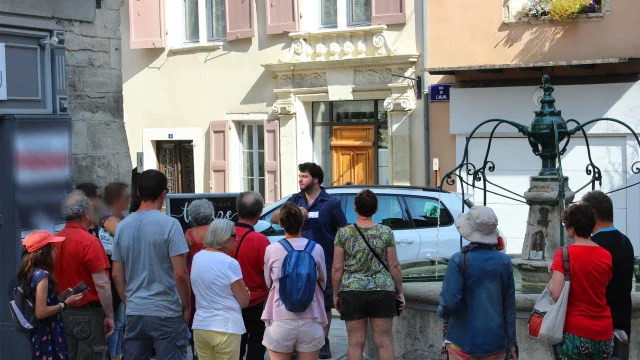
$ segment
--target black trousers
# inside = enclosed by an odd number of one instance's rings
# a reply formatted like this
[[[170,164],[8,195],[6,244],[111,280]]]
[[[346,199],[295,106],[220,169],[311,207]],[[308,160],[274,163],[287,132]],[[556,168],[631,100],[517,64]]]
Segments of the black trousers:
[[[262,344],[265,329],[265,325],[261,318],[265,303],[264,302],[244,309],[243,308],[242,313],[245,327],[247,332],[242,335],[240,355],[240,360],[244,359],[245,354],[247,355],[246,360],[263,360],[266,352],[266,348]]]

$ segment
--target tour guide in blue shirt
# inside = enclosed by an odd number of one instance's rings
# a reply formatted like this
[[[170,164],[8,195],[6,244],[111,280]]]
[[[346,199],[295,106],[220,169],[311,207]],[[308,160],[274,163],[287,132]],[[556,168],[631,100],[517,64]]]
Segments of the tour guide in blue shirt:
[[[321,245],[324,251],[326,264],[329,270],[333,264],[334,242],[338,229],[348,224],[339,200],[325,191],[321,186],[324,176],[322,168],[314,163],[304,163],[299,165],[299,182],[300,192],[291,196],[288,200],[299,206],[303,211],[303,215],[306,216],[302,234],[305,238],[312,240]],[[329,275],[324,292],[325,308],[330,323],[325,329],[325,346],[320,350],[319,359],[331,359],[331,354],[328,336],[331,320],[331,310],[333,306],[333,289]],[[278,223],[279,211],[275,211],[271,218],[271,222]]]

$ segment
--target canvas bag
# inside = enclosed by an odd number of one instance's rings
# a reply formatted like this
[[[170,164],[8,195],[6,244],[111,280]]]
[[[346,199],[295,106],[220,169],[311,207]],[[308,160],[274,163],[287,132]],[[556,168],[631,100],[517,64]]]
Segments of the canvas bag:
[[[562,247],[563,264],[565,275],[565,281],[563,289],[557,303],[553,300],[549,291],[549,283],[546,287],[535,303],[528,325],[529,335],[548,345],[554,345],[563,341],[564,326],[569,295],[570,285],[570,269],[568,247]]]

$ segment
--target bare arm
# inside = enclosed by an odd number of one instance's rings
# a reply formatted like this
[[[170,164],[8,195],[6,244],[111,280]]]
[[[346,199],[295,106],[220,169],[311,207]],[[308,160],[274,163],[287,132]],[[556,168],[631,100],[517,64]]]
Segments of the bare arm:
[[[549,285],[549,290],[550,294],[554,301],[558,300],[561,294],[564,287],[565,279],[564,274],[558,271],[554,270],[552,272],[552,277],[551,281]]]
[[[171,257],[171,260],[174,272],[174,277],[180,298],[183,308],[183,312],[190,314],[191,308],[191,292],[189,278],[189,274],[187,266],[187,253]],[[186,320],[190,318],[185,315]]]
[[[102,271],[91,275],[95,285],[98,296],[101,304],[105,312],[106,317],[113,319],[114,316],[113,311],[112,296],[111,289],[111,285],[107,275],[105,271]]]
[[[344,271],[344,257],[345,257],[343,248],[338,246],[334,246],[334,258],[332,268],[332,281],[333,291],[334,297],[339,295],[339,290],[343,275]]]
[[[396,290],[396,295],[403,295],[402,276],[402,272],[400,264],[398,258],[396,249],[395,245],[386,249],[387,260],[390,272],[395,284]]]
[[[36,318],[40,319],[44,319],[51,316],[61,312],[63,308],[59,305],[47,306],[48,289],[49,279],[45,276],[38,284],[36,288],[36,295],[35,312]],[[75,306],[82,298],[84,294],[75,294],[77,295],[72,295],[67,299],[63,302],[68,306],[72,305]]]
[[[116,229],[119,222],[119,221],[120,220],[113,216],[107,219],[104,224],[104,228],[108,231],[111,236],[115,236]]]
[[[126,304],[125,285],[125,269],[124,264],[120,261],[113,261],[112,268],[112,280],[114,283],[119,296],[122,301]]]
[[[236,299],[242,308],[248,307],[250,299],[250,295],[242,278],[232,283],[232,291]]]

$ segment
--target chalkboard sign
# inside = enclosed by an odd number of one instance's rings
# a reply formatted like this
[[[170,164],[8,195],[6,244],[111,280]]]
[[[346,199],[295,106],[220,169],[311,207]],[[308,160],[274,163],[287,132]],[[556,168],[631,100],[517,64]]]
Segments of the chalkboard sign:
[[[215,212],[214,218],[219,218],[228,219],[237,223],[238,219],[236,208],[236,200],[239,193],[200,193],[198,194],[169,194],[166,198],[166,208],[167,214],[179,220],[184,232],[190,228],[188,209],[189,204],[193,201],[200,199],[204,199],[208,200],[213,204]]]

